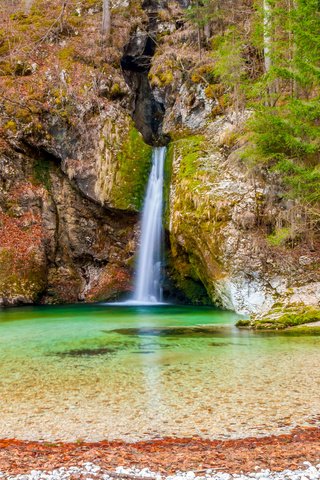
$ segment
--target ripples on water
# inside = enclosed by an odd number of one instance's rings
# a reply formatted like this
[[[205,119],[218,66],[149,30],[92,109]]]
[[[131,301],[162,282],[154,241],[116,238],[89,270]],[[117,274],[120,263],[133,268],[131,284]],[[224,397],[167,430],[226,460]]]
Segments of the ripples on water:
[[[198,435],[211,438],[222,438],[282,432],[293,426],[315,422],[320,412],[319,390],[320,380],[320,337],[309,335],[297,336],[240,331],[233,326],[238,318],[234,313],[205,308],[161,306],[155,307],[96,306],[40,307],[21,308],[0,311],[0,437],[11,438],[58,440],[91,440],[123,438],[129,440],[175,436],[184,437]]]

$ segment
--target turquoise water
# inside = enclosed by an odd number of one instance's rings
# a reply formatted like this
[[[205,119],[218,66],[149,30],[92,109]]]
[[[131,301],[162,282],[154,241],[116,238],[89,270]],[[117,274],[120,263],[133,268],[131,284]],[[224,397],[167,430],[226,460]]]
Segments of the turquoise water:
[[[125,307],[102,305],[80,305],[52,307],[24,307],[0,311],[0,437],[45,440],[76,440],[123,439],[132,440],[168,436],[184,437],[198,435],[209,438],[225,438],[283,432],[297,425],[318,424],[320,411],[319,391],[320,381],[320,337],[309,335],[300,336],[258,333],[238,330],[234,325],[239,317],[235,313],[205,308],[165,306],[153,307]]]

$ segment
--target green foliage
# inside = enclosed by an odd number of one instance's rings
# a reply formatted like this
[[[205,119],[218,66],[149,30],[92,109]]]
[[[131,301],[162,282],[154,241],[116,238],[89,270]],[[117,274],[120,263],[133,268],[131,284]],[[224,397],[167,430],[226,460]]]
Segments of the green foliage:
[[[296,71],[303,73],[299,77],[300,83],[309,87],[316,84],[319,87],[320,73],[320,9],[318,0],[297,0],[296,7],[291,13],[291,20],[296,52],[294,60],[295,60]]]
[[[211,21],[221,19],[223,16],[223,12],[219,7],[219,3],[215,0],[205,0],[199,1],[195,0],[197,1],[192,1],[185,13],[186,18],[194,24],[198,26],[198,28],[202,28]]]
[[[249,125],[253,132],[252,139],[254,143],[254,148],[247,149],[244,155],[257,163],[263,163],[282,175],[283,180],[289,188],[289,195],[295,198],[299,198],[306,203],[317,203],[320,199],[320,169],[319,165],[320,153],[320,127],[318,123],[320,112],[319,98],[308,100],[289,99],[286,106],[276,107],[270,107],[260,106]]]
[[[290,229],[286,227],[282,227],[284,228],[275,229],[277,230],[272,234],[267,237],[268,243],[273,246],[281,246],[285,244],[286,242],[290,237]]]
[[[213,54],[215,61],[214,71],[216,75],[218,75],[224,84],[234,89],[241,84],[245,77],[244,58],[242,54],[243,46],[243,42],[239,34],[233,27],[224,35],[216,38],[216,49]]]
[[[253,40],[258,48],[263,49],[266,35],[269,39],[270,70],[247,87],[247,94],[250,98],[255,112],[248,125],[251,134],[251,144],[244,153],[244,157],[253,164],[261,164],[279,174],[287,188],[287,195],[313,208],[319,205],[320,197],[320,123],[320,17],[318,0],[297,0],[289,6],[277,0],[269,1],[269,12],[263,12],[261,3],[257,7]],[[277,241],[277,237],[269,237],[269,241]],[[263,21],[267,17],[267,24]]]

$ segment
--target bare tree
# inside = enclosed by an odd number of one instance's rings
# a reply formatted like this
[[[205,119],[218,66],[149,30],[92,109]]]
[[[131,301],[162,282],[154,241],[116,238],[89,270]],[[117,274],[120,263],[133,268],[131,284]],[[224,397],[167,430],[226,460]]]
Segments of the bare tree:
[[[104,43],[108,42],[110,38],[111,24],[110,4],[110,0],[103,0],[103,8],[102,25],[101,29],[102,41]]]
[[[271,9],[270,5],[269,0],[263,0],[263,7],[264,29],[264,63],[266,74],[270,69],[272,64],[271,59],[270,52],[271,54],[271,42],[272,44],[271,34],[270,29],[271,31]]]

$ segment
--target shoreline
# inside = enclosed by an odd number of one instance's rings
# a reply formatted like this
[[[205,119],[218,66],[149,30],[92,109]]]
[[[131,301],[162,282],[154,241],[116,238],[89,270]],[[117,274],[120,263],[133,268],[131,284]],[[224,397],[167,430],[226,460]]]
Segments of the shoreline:
[[[197,473],[210,469],[231,473],[242,473],[251,472],[257,469],[269,469],[273,471],[301,468],[304,462],[320,463],[320,427],[300,427],[287,434],[226,440],[206,440],[199,437],[189,438],[168,438],[128,443],[121,441],[114,441],[59,443],[24,441],[14,439],[0,440],[0,472],[7,474],[25,474],[33,470],[50,470],[63,467],[69,467],[91,462],[100,467],[109,470],[113,470],[119,466],[127,468],[145,468],[167,475],[180,471],[187,471],[191,470]]]

